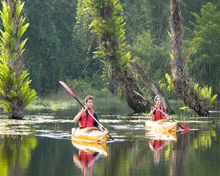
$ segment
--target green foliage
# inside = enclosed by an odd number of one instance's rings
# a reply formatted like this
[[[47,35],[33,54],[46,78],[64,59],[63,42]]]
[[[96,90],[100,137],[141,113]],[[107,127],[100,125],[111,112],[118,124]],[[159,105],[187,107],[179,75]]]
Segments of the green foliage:
[[[173,82],[172,84],[171,79],[169,75],[169,73],[168,75],[166,72],[165,77],[167,81],[168,85],[167,89],[170,91],[172,91],[170,90],[174,88]]]
[[[212,96],[212,87],[210,87],[206,86],[201,88],[201,86],[200,88],[198,83],[193,86],[193,92],[194,90],[195,94],[198,94],[199,98],[199,99],[204,101],[203,106],[206,105],[206,106],[211,105],[212,105],[216,98],[217,98],[217,94],[216,94]]]
[[[88,0],[84,1],[78,1],[77,10],[78,8],[77,16],[77,20],[81,20],[77,22],[78,26],[84,22],[80,21],[83,20],[85,16],[87,20],[86,22],[90,21],[88,27],[90,31],[98,37],[99,45],[96,51],[93,51],[93,58],[99,58],[104,66],[102,69],[102,79],[104,82],[104,88],[110,88],[111,90],[111,85],[107,83],[110,81],[115,84],[121,81],[122,78],[118,75],[123,75],[125,71],[127,64],[131,58],[130,54],[131,53],[127,51],[127,47],[124,27],[125,24],[123,14],[122,6],[120,5],[120,1],[116,0],[112,0],[108,1],[106,0],[102,1],[94,0]]]
[[[151,36],[153,36],[155,40],[155,44],[160,44],[164,42],[167,38],[167,34],[166,31],[168,30],[169,26],[168,20],[169,14],[169,1],[160,1],[144,0],[132,1],[122,0],[121,3],[123,7],[126,25],[125,26],[126,31],[125,35],[127,39],[129,44],[131,44],[135,42],[136,38],[136,36],[142,32],[143,31],[147,31],[147,30],[151,31]]]
[[[58,85],[58,80],[82,80],[93,77],[91,73],[96,72],[98,77],[101,77],[101,72],[103,71],[104,88],[106,88],[108,80],[108,74],[112,76],[112,62],[103,59],[103,56],[109,57],[113,54],[114,47],[110,47],[112,43],[106,40],[102,47],[97,47],[100,41],[94,37],[88,27],[95,19],[91,14],[98,13],[87,7],[99,2],[99,4],[93,8],[100,9],[113,1],[77,0],[79,1],[61,0],[38,0],[34,2],[34,6],[32,0],[25,0],[25,5],[21,3],[22,7],[17,5],[21,9],[16,11],[17,14],[24,12],[26,18],[21,17],[19,26],[26,24],[25,21],[31,24],[28,29],[24,34],[28,41],[21,41],[21,55],[24,51],[23,43],[28,51],[28,56],[24,61],[29,71],[32,80],[31,85],[37,91],[39,95],[44,95],[57,91]],[[113,19],[107,23],[98,18],[99,23],[96,24],[96,28],[102,36],[115,39],[112,35],[114,31],[121,32],[117,28],[113,29],[108,27],[111,23],[122,24],[124,31],[121,35],[117,34],[118,38],[122,41],[126,37],[126,43],[121,43],[122,48],[128,44],[132,47],[126,48],[124,53],[117,52],[114,56],[120,56],[121,58],[131,50],[131,56],[139,56],[144,67],[154,81],[164,83],[166,82],[164,75],[170,72],[170,63],[168,51],[170,46],[168,29],[169,5],[169,1],[162,1],[142,0],[134,1],[120,0],[123,9],[121,17],[125,18],[122,23],[121,18]],[[218,81],[219,75],[218,64],[220,63],[218,59],[219,44],[218,23],[218,10],[212,7],[204,8],[207,4],[207,0],[180,0],[179,3],[184,22],[184,50],[186,66],[195,81],[200,83],[200,85],[211,85],[214,93],[219,93],[220,82]],[[4,15],[1,26],[12,32],[13,21],[9,22],[10,18],[6,7],[0,15]],[[121,7],[116,2],[115,11],[111,14],[119,17],[118,13]],[[113,60],[121,67],[130,59],[126,56],[124,62]],[[1,37],[7,38],[6,43],[9,42],[8,34],[1,31]],[[216,0],[211,0],[210,2],[217,5]],[[101,30],[105,31],[109,36],[105,36]],[[204,12],[199,11],[203,5]],[[100,63],[100,58],[105,61]],[[98,59],[94,59],[94,54]],[[106,11],[110,12],[111,8]],[[91,29],[96,30],[93,26]],[[10,45],[12,48],[16,46]]]
[[[164,43],[165,44],[158,45],[154,44],[155,40],[152,36],[150,31],[148,30],[149,31],[144,31],[140,34],[138,35],[134,44],[130,46],[129,45],[129,50],[131,50],[132,57],[139,57],[142,66],[146,71],[151,78],[151,79],[159,81],[165,82],[164,74],[170,70],[170,65],[167,51],[168,47],[168,45]]]
[[[108,64],[112,64],[115,65],[111,68],[117,68],[115,69],[123,70],[123,69],[130,59],[130,53],[126,51],[125,32],[123,28],[125,24],[124,22],[123,15],[123,11],[121,6],[118,0],[105,1],[101,2],[89,0],[85,1],[86,7],[86,8],[91,16],[95,18],[93,20],[90,24],[89,27],[92,31],[94,33],[98,36],[101,42],[99,48],[99,50],[94,53],[96,57],[105,58],[105,62],[108,66]],[[102,15],[101,12],[104,9],[109,9],[109,11]]]
[[[25,44],[27,39],[21,42],[20,40],[22,36],[26,30],[29,24],[28,23],[24,25],[24,18],[20,17],[24,4],[19,0],[12,1],[8,1],[8,3],[12,3],[14,5],[10,6],[4,0],[2,3],[3,9],[0,13],[1,13],[1,18],[3,22],[4,31],[1,31],[2,37],[1,35],[0,50],[1,51],[0,58],[0,90],[1,94],[0,99],[0,105],[3,106],[5,112],[9,112],[9,118],[23,118],[23,111],[26,106],[33,100],[37,98],[35,90],[31,89],[29,85],[31,81],[29,80],[27,70],[24,70],[24,66],[22,62],[23,58],[23,53]],[[15,13],[15,16],[11,15]]]
[[[209,2],[201,8],[200,14],[196,13],[192,13],[196,20],[193,24],[194,30],[192,31],[193,39],[190,45],[191,51],[190,57],[189,68],[195,80],[206,86],[206,84],[212,85],[214,92],[219,92],[220,86],[219,80],[220,74],[220,70],[218,69],[220,66],[220,55],[219,53],[220,47],[219,43],[220,39],[220,12],[216,9],[217,7],[213,4]]]

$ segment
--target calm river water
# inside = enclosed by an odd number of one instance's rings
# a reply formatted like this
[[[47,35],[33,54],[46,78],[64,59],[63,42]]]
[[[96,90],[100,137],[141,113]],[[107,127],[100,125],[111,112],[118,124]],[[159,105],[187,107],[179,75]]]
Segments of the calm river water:
[[[11,121],[1,118],[0,129],[1,133],[0,138],[0,176],[68,176],[72,175],[119,176],[165,175],[182,176],[217,176],[220,172],[220,154],[219,150],[220,146],[220,119],[219,115],[215,115],[209,118],[203,118],[193,117],[186,115],[179,118],[174,118],[181,124],[186,125],[193,129],[184,134],[179,131],[168,139],[171,140],[154,139],[146,135],[144,123],[148,115],[131,115],[131,111],[126,105],[112,104],[101,104],[95,108],[99,115],[101,122],[109,131],[111,135],[115,140],[113,142],[109,137],[107,145],[99,145],[99,150],[91,150],[80,148],[76,148],[71,141],[71,128],[76,126],[71,120],[81,107],[76,107],[69,110],[61,110],[54,112],[32,112],[27,116],[26,120],[16,121]]]

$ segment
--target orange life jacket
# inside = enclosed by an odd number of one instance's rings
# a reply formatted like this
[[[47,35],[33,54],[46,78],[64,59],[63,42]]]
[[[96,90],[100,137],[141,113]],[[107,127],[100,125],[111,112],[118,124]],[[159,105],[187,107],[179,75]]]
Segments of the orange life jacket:
[[[93,117],[89,114],[87,115],[86,111],[81,115],[80,122],[80,128],[90,127],[94,127],[94,121]],[[92,109],[91,108],[90,112],[94,117],[94,110]]]
[[[163,109],[163,108],[161,105],[160,110],[163,111],[161,112],[157,109],[155,111],[154,117],[153,121],[158,121],[156,120],[164,119],[164,117],[163,113],[161,113],[165,111]]]

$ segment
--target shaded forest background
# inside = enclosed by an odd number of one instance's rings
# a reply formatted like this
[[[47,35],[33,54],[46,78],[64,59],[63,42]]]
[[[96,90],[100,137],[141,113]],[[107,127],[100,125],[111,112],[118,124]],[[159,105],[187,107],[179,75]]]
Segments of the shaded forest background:
[[[102,91],[107,91],[109,88],[113,92],[118,90],[112,90],[106,79],[102,74],[103,69],[103,65],[100,58],[94,58],[93,54],[98,44],[96,37],[92,35],[85,23],[76,25],[77,11],[77,0],[34,0],[36,1],[26,0],[23,12],[30,25],[25,35],[28,40],[26,48],[25,64],[29,71],[32,81],[31,85],[37,92],[39,96],[44,96],[52,93],[56,93],[60,88],[58,81],[63,80],[73,88],[83,91],[88,89]],[[145,0],[120,0],[124,11],[125,27],[126,31],[125,34],[127,42],[132,57],[139,57],[139,62],[146,71],[153,81],[159,83],[160,87],[169,98],[175,98],[175,95],[167,90],[167,82],[165,77],[165,73],[171,74],[170,55],[170,39],[168,33],[170,31],[169,24],[169,1],[157,0],[159,1]],[[190,0],[180,1],[179,3],[183,18],[184,30],[184,41],[183,56],[185,65],[194,82],[198,82],[202,86],[210,85],[213,89],[213,93],[219,94],[220,82],[219,80],[220,74],[220,14],[219,9],[220,5],[220,1]],[[145,86],[139,78],[139,84],[143,91],[147,91]],[[84,21],[89,20],[85,18]]]

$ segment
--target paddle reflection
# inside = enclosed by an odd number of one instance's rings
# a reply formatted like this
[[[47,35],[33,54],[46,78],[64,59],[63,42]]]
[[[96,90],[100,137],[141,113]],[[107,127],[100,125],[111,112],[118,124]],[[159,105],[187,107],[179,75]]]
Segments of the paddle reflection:
[[[102,144],[100,144],[96,142],[90,142],[74,141],[73,139],[72,143],[75,148],[78,149],[78,154],[73,154],[73,161],[77,167],[79,167],[85,176],[92,176],[92,171],[95,164],[97,163],[101,156],[107,157],[107,147],[106,143]]]

